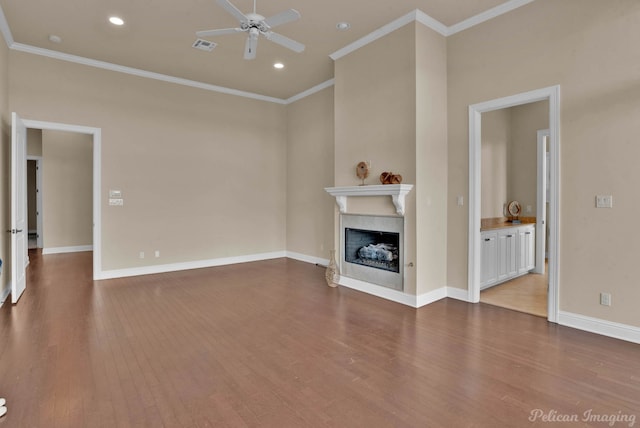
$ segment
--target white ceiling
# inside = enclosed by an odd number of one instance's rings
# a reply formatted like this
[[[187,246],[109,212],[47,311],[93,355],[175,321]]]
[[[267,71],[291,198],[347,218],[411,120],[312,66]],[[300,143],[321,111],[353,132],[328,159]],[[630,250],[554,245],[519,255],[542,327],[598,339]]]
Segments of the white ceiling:
[[[90,59],[195,82],[243,91],[284,100],[333,78],[333,61],[329,56],[399,18],[411,19],[416,9],[423,12],[418,15],[446,35],[479,21],[520,6],[534,0],[403,0],[381,1],[355,0],[257,0],[257,13],[269,17],[290,8],[298,10],[302,16],[300,20],[277,27],[274,31],[307,45],[305,51],[298,54],[263,38],[259,40],[256,60],[243,60],[246,33],[207,38],[219,45],[210,53],[193,48],[197,30],[237,27],[237,21],[212,0],[0,0],[6,21],[0,25],[12,49],[60,57],[59,53]],[[253,0],[230,0],[244,13],[252,12]],[[112,13],[121,16],[126,22],[123,27],[115,27],[106,21]],[[336,24],[341,21],[350,22],[351,29],[345,32],[337,31]],[[51,34],[63,39],[59,45],[48,40]],[[273,69],[273,63],[279,61],[286,65],[282,70]]]

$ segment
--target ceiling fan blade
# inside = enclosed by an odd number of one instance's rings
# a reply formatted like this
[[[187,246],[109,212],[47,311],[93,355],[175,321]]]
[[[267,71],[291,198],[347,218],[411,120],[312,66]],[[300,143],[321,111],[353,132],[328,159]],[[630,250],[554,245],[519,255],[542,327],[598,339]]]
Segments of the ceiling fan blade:
[[[287,48],[298,53],[304,51],[305,45],[284,36],[270,31],[264,34],[267,39],[271,41]]]
[[[222,7],[229,13],[234,16],[237,20],[241,22],[246,22],[250,20],[238,9],[231,3],[227,0],[216,0],[218,4]]]
[[[195,32],[198,37],[210,37],[230,34],[234,34],[238,32],[241,32],[246,31],[239,28],[226,28],[228,29],[207,30]]]
[[[255,59],[256,55],[257,44],[258,38],[252,35],[249,35],[246,42],[245,46],[244,59],[246,60],[250,60]]]
[[[279,25],[297,20],[301,17],[300,13],[294,9],[289,9],[289,10],[282,12],[271,17],[265,19],[264,21],[271,29]]]

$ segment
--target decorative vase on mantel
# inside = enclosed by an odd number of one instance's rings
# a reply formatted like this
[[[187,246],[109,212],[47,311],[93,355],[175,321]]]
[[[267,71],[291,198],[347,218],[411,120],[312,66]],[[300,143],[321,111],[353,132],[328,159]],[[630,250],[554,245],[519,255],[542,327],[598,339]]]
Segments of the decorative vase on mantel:
[[[337,287],[339,280],[340,276],[338,267],[335,259],[335,255],[336,251],[334,250],[330,250],[330,257],[328,265],[325,272],[325,277],[327,284],[331,287]]]

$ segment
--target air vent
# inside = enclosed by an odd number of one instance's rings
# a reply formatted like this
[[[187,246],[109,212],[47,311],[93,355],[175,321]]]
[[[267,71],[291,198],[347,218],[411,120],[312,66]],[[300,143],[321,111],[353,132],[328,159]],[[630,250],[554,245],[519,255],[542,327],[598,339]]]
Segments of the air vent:
[[[192,46],[197,49],[205,51],[210,52],[215,48],[216,44],[216,43],[209,41],[201,39],[197,39]]]

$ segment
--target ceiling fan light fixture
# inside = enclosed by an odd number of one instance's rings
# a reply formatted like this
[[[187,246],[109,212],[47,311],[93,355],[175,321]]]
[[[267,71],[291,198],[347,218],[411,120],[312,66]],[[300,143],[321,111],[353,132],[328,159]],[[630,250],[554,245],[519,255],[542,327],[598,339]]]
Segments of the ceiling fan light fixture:
[[[109,22],[114,25],[119,26],[125,25],[124,24],[124,20],[121,18],[117,16],[110,16],[109,18]]]

